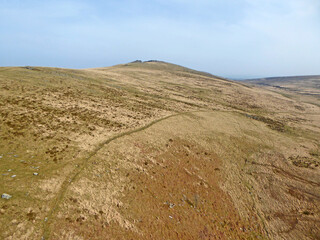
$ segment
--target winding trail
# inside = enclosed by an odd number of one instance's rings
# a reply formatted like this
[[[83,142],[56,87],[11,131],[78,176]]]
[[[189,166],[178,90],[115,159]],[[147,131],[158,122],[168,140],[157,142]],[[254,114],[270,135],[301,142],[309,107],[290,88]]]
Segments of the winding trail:
[[[91,158],[95,156],[100,150],[111,142],[122,137],[136,133],[144,130],[152,126],[157,123],[176,116],[187,115],[195,113],[206,112],[213,112],[217,111],[222,112],[230,112],[238,114],[241,114],[241,111],[227,110],[212,110],[206,109],[208,110],[201,110],[184,112],[180,112],[157,119],[139,128],[127,131],[119,134],[107,139],[101,143],[85,157],[78,162],[78,167],[74,168],[72,172],[66,177],[61,186],[56,196],[51,205],[50,210],[47,216],[47,221],[44,221],[43,226],[43,230],[42,239],[47,240],[51,238],[53,225],[55,221],[57,212],[58,212],[60,205],[64,198],[64,197],[70,186],[87,166]]]
[[[192,111],[188,112],[182,112],[174,114],[155,120],[148,124],[139,128],[124,132],[114,136],[106,140],[101,143],[86,157],[81,160],[80,161],[79,167],[77,167],[67,176],[62,184],[60,189],[56,196],[55,200],[53,202],[47,217],[47,221],[44,222],[43,227],[43,235],[42,239],[46,240],[51,238],[53,224],[58,210],[61,203],[72,182],[74,182],[79,175],[86,167],[91,158],[97,154],[102,148],[111,142],[119,138],[138,132],[142,131],[152,126],[157,123],[176,116],[191,114],[197,112],[208,112],[206,111]]]

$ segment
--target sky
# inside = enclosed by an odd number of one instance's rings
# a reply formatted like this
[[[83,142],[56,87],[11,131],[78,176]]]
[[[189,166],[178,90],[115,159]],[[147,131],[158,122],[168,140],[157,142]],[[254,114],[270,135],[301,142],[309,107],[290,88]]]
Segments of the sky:
[[[77,68],[103,67],[133,61],[138,59],[145,60],[155,59],[170,62],[217,75],[232,78],[249,78],[273,76],[308,75],[320,75],[320,0],[125,0],[15,0],[0,0],[0,66],[41,66]]]

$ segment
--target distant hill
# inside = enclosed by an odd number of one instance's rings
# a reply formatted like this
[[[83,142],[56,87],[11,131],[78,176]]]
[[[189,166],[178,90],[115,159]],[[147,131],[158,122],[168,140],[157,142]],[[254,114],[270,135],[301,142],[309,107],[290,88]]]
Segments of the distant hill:
[[[257,79],[250,79],[243,81],[243,82],[256,85],[278,88],[279,89],[287,90],[298,93],[307,95],[311,95],[315,96],[320,97],[320,75],[315,75],[311,76],[302,76],[280,77],[263,78]]]

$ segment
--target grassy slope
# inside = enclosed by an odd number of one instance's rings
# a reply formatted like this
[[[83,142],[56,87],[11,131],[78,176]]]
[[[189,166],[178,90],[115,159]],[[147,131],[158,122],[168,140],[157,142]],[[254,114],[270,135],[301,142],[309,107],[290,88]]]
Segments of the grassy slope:
[[[276,90],[280,91],[283,90],[296,93],[301,94],[308,96],[312,96],[318,98],[320,97],[320,76],[316,75],[314,76],[305,76],[283,77],[277,77],[257,79],[252,79],[244,81],[246,83],[258,85],[266,87],[271,87]]]
[[[198,216],[199,224],[194,225],[199,232],[189,232],[186,224],[181,228],[186,234],[186,238],[202,236],[204,240],[214,234],[223,238],[230,237],[234,227],[253,230],[238,232],[233,237],[265,236],[274,237],[278,236],[293,237],[298,232],[304,237],[319,234],[319,230],[313,226],[319,219],[319,210],[316,206],[319,190],[319,106],[271,92],[229,81],[210,75],[170,64],[159,63],[132,63],[106,68],[78,70],[50,68],[0,68],[0,150],[1,162],[0,191],[13,195],[11,200],[1,200],[1,238],[16,239],[22,238],[31,239],[39,238],[45,234],[53,238],[93,238],[93,232],[101,232],[94,238],[131,236],[148,238],[152,221],[136,206],[148,202],[161,207],[163,197],[160,201],[151,200],[149,195],[143,194],[134,201],[134,196],[124,199],[134,193],[124,186],[130,186],[128,173],[132,174],[131,184],[141,187],[141,178],[148,182],[144,187],[161,194],[167,193],[157,184],[174,182],[180,188],[195,184],[198,180],[190,178],[183,182],[176,182],[177,169],[167,170],[156,168],[152,171],[160,174],[155,183],[149,183],[145,174],[136,173],[136,167],[142,171],[151,171],[144,158],[153,159],[160,164],[162,154],[171,155],[168,165],[173,165],[187,142],[191,142],[198,151],[212,154],[217,157],[219,167],[204,162],[194,169],[221,169],[219,177],[206,184],[212,186],[210,196],[216,194],[227,203],[228,208],[233,209],[228,216],[217,210],[223,207],[220,202],[213,208],[204,203]],[[136,129],[142,130],[151,122],[178,113],[204,111],[192,120],[181,119],[176,122],[156,123],[159,129],[176,125],[166,133],[160,133],[154,137],[139,137],[134,141],[116,144],[109,149],[109,143],[116,136],[124,136]],[[145,154],[137,158],[134,169],[127,165],[126,152],[137,147],[133,142],[148,150]],[[156,142],[150,150],[147,144],[155,138],[168,140],[170,135],[177,145],[167,153],[162,144]],[[229,228],[209,224],[210,219],[201,214],[215,214]],[[188,193],[193,196],[210,194],[199,187]],[[87,194],[99,187],[108,190],[105,195]],[[171,229],[166,219],[154,226],[161,229]],[[178,128],[183,121],[190,133],[177,137],[182,130]],[[198,133],[198,128],[193,126],[201,123],[205,132],[211,132],[207,137]],[[195,206],[177,211],[183,216],[194,211]],[[97,174],[106,170],[107,165],[110,175],[97,178]],[[98,203],[101,197],[105,199],[104,211]],[[113,157],[99,158],[107,150]],[[209,112],[227,112],[228,115],[213,115]],[[283,183],[277,187],[272,182],[274,178]],[[116,204],[126,204],[126,208],[118,210]],[[197,158],[190,158],[188,163],[197,164]],[[148,225],[142,225],[137,222],[142,217]],[[222,122],[221,127],[212,127],[214,122]],[[283,207],[281,211],[273,207],[276,203]],[[135,155],[142,149],[131,150]],[[91,170],[96,161],[98,169]],[[211,197],[203,197],[208,202],[212,201]],[[181,163],[186,169],[191,168],[185,163]],[[112,165],[125,164],[118,168]],[[61,228],[62,223],[70,228]],[[251,214],[255,220],[249,221]],[[284,196],[277,200],[276,195]],[[109,225],[115,230],[110,232]],[[32,172],[39,172],[37,177]],[[221,182],[218,186],[216,180]]]

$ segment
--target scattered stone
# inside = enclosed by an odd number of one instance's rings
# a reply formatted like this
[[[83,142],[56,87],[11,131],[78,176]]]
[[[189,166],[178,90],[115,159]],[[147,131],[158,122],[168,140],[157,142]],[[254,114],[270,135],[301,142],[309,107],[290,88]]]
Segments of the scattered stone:
[[[169,206],[169,208],[174,208],[175,204],[171,203],[167,201],[165,202],[164,203],[164,204]]]
[[[47,221],[48,219],[48,217],[45,217],[44,221]]]
[[[0,160],[2,157],[4,156],[0,156]]]
[[[161,62],[163,61],[155,60],[147,60],[149,61],[143,61],[146,63],[155,62],[158,63],[156,62]]]
[[[6,193],[3,193],[1,197],[1,198],[5,199],[9,199],[13,197],[12,196]]]
[[[18,157],[18,155],[14,155],[14,157]]]
[[[30,66],[26,66],[23,68],[30,70],[34,70],[34,68]]]
[[[32,174],[36,176],[40,173],[35,172]]]
[[[171,217],[170,215],[169,218],[173,219],[172,215]]]
[[[14,178],[17,176],[15,175],[10,176],[13,178]]]
[[[13,169],[8,169],[8,172],[11,172],[12,170]]]

